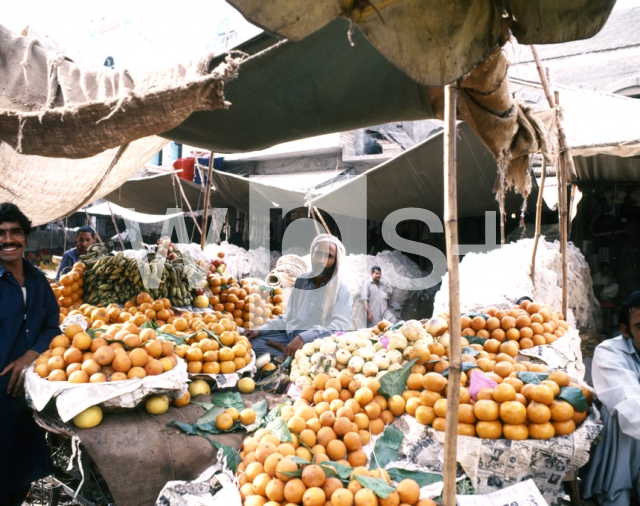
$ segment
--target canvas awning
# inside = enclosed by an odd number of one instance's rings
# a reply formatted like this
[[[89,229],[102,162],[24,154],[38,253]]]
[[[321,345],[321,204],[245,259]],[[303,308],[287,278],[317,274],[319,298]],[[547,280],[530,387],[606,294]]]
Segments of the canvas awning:
[[[615,0],[579,0],[549,1],[511,0],[504,2],[481,0],[452,1],[448,0],[370,0],[364,1],[322,0],[229,0],[248,20],[274,33],[298,42],[319,31],[338,16],[348,19],[359,28],[378,51],[414,80],[428,86],[442,86],[459,79],[496,47],[501,37],[511,31],[522,44],[548,44],[588,38],[594,35],[602,28],[615,4]]]
[[[102,197],[120,207],[133,209],[137,212],[156,215],[164,215],[169,208],[182,208],[184,212],[188,212],[188,208],[175,181],[171,179],[175,176],[162,174],[160,175],[131,179],[127,181],[118,188]],[[193,211],[204,209],[204,191],[200,185],[181,179],[180,183],[187,199]],[[230,204],[220,197],[217,192],[211,191],[210,203],[215,207],[225,207]]]
[[[382,221],[393,211],[408,207],[425,208],[442,217],[444,207],[442,162],[443,158],[443,140],[441,132],[386,162],[358,176],[352,176],[319,191],[314,188],[314,181],[308,180],[307,187],[313,195],[313,205],[330,213],[351,217],[361,217],[363,213],[353,205],[361,200],[354,197],[354,192],[361,192],[361,179],[366,178],[367,219]],[[485,211],[498,211],[498,205],[493,191],[497,173],[496,160],[467,124],[459,123],[458,168],[459,215],[463,217],[484,216]],[[250,211],[250,189],[256,197],[271,205],[266,207],[303,207],[306,201],[306,191],[287,190],[266,184],[257,179],[243,177],[219,171],[214,171],[213,182],[217,194],[245,213]],[[506,212],[519,214],[523,198],[510,191],[506,196]],[[304,172],[292,176],[303,177]]]
[[[112,203],[103,203],[86,208],[87,213],[91,215],[102,216],[111,216],[111,213],[133,222],[149,224],[147,223],[156,223],[180,217],[184,215],[183,212],[161,215],[146,214],[128,209]]]

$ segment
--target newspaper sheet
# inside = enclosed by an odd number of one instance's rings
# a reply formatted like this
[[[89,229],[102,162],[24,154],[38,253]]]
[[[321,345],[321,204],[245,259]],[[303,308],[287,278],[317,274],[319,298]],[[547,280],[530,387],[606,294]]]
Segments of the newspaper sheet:
[[[550,345],[538,346],[528,349],[520,349],[519,354],[524,356],[533,358],[543,362],[553,369],[563,369],[572,377],[582,381],[584,379],[585,367],[582,361],[581,342],[579,331],[571,326],[563,336]]]
[[[257,372],[256,363],[256,356],[253,350],[251,350],[251,362],[243,368],[231,374],[206,374],[202,373],[194,374],[189,374],[189,378],[193,380],[194,379],[214,380],[219,389],[230,388],[235,387],[243,374],[248,372],[252,377]]]
[[[57,410],[62,421],[66,422],[89,407],[102,403],[106,407],[134,408],[147,396],[153,394],[167,394],[174,399],[186,392],[188,379],[186,363],[180,359],[177,366],[172,370],[159,375],[112,382],[75,384],[66,382],[50,382],[35,373],[33,364],[25,371],[25,389],[36,411],[41,411],[51,399],[55,397]]]
[[[587,419],[571,435],[544,440],[535,440],[513,441],[505,439],[490,440],[465,436],[458,436],[458,462],[479,494],[486,494],[499,490],[527,479],[532,479],[546,500],[551,505],[558,505],[558,497],[562,492],[562,479],[588,462],[591,444],[601,431],[602,424],[598,410],[592,405]],[[400,453],[400,459],[442,474],[444,457],[444,433],[422,425],[409,415],[404,415],[395,420],[394,424],[406,435]]]
[[[548,506],[548,504],[542,496],[539,490],[531,479],[527,480],[487,495],[456,495],[456,501],[459,506]]]
[[[227,469],[223,467],[219,452],[217,463],[207,469],[195,481],[168,481],[161,491],[156,502],[156,506],[242,506],[242,500],[237,486],[234,481],[233,474]]]

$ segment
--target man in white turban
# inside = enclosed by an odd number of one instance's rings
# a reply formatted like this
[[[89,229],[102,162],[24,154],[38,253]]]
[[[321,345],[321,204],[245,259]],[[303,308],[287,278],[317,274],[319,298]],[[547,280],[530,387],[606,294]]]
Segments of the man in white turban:
[[[296,281],[284,315],[269,321],[257,329],[249,329],[244,334],[250,339],[256,357],[268,352],[273,356],[291,356],[305,344],[340,331],[344,332],[350,330],[351,311],[351,296],[347,287],[340,279],[340,268],[345,252],[344,245],[335,237],[328,234],[321,234],[316,237],[311,245],[311,271],[301,275]]]

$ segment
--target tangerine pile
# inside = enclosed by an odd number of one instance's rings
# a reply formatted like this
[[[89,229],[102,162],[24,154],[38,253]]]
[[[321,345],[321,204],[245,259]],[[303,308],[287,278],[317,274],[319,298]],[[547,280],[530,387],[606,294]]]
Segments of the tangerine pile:
[[[67,381],[71,383],[95,383],[124,380],[162,374],[174,368],[177,364],[178,359],[174,352],[174,343],[157,340],[155,330],[148,328],[141,328],[129,322],[109,326],[101,336],[94,339],[78,324],[71,324],[66,327],[64,333],[55,337],[51,342],[49,348],[35,361],[35,372],[42,378],[52,381]],[[122,341],[109,343],[106,339]]]
[[[60,307],[65,309],[75,305],[79,307],[83,302],[82,298],[84,293],[83,287],[84,283],[84,272],[86,268],[82,262],[78,262],[73,265],[71,272],[62,275],[58,283],[51,285]],[[61,310],[61,323],[63,317],[63,313]]]
[[[356,479],[356,475],[384,479],[388,484],[390,480],[388,473],[384,469],[366,470],[366,456],[360,465],[353,466],[346,488],[341,480],[335,477],[327,477],[324,468],[317,464],[330,459],[325,453],[316,453],[312,463],[308,451],[301,443],[303,439],[302,434],[293,436],[293,442],[283,442],[267,429],[259,429],[254,435],[244,440],[240,455],[243,459],[238,468],[237,474],[243,506],[259,506],[294,505],[301,504],[305,506],[398,506],[402,505],[417,506],[435,506],[434,502],[428,499],[420,500],[420,487],[415,481],[408,479],[401,481],[393,492],[384,500],[372,491],[362,486]],[[300,466],[291,458],[297,455],[309,460],[309,464]],[[299,472],[301,466],[303,468],[299,478],[291,475]],[[350,466],[340,458],[337,462]],[[320,454],[327,458],[322,460],[317,458]],[[309,407],[302,404],[296,410],[302,407]]]
[[[258,281],[241,280],[239,284],[231,278],[223,276],[215,276],[208,278],[213,294],[208,300],[219,318],[224,315],[232,318],[237,325],[246,328],[259,327],[269,319],[273,319],[284,312],[284,305],[281,288],[273,288],[273,297],[270,290],[262,290]]]
[[[544,439],[571,434],[587,416],[588,410],[577,412],[569,402],[558,397],[561,387],[571,386],[581,388],[589,404],[592,400],[589,390],[571,382],[569,376],[563,371],[552,371],[547,379],[537,384],[530,383],[526,384],[517,376],[517,371],[546,372],[547,366],[516,363],[505,356],[498,361],[492,371],[483,373],[477,369],[470,370],[468,375],[462,371],[460,395],[458,434],[489,439],[507,438],[511,440]],[[433,426],[436,430],[445,431],[446,420],[448,379],[438,372],[425,372],[425,367],[416,365],[407,381],[407,390],[400,396],[391,397],[388,402],[391,413],[398,416],[405,412],[414,417],[420,424]],[[466,385],[474,373],[484,374],[498,383],[494,388],[483,387],[473,400]]]
[[[247,338],[238,334],[236,325],[231,319],[223,318],[218,322],[212,324],[211,331],[216,334],[217,338],[211,338],[210,334],[202,330],[186,340],[188,344],[176,346],[176,354],[187,361],[188,372],[192,374],[229,374],[241,369],[251,362],[251,344]],[[166,329],[166,325],[160,329]]]

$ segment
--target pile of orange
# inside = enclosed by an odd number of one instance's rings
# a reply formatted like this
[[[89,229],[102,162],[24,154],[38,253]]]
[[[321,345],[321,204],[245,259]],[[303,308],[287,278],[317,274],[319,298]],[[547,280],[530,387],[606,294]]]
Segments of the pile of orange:
[[[408,479],[401,481],[385,500],[372,491],[362,486],[355,476],[363,476],[382,479],[390,483],[389,474],[383,469],[368,470],[366,455],[358,457],[357,462],[339,458],[343,452],[336,449],[342,441],[336,437],[331,437],[325,446],[317,442],[313,445],[314,453],[306,448],[310,445],[304,442],[324,437],[331,429],[320,422],[318,418],[311,417],[305,422],[311,427],[293,435],[293,442],[283,442],[267,429],[260,429],[253,435],[244,440],[240,454],[242,461],[238,467],[237,475],[243,506],[273,506],[277,505],[332,506],[435,506],[434,502],[428,499],[420,500],[420,487],[415,481]],[[340,479],[327,476],[323,467],[317,464],[331,460],[353,468],[346,488]],[[302,415],[309,412],[309,406],[299,404],[291,409],[301,414],[289,416],[304,419]],[[310,464],[300,466],[291,458],[296,456],[306,459]],[[299,471],[303,467],[300,478],[290,475]]]
[[[83,290],[85,265],[81,262],[76,262],[71,271],[61,276],[59,282],[51,285],[61,310],[61,315],[66,314],[71,306],[78,306],[83,303],[82,298],[84,292]]]
[[[510,310],[502,310],[495,308],[488,308],[481,312],[489,316],[488,320],[481,316],[473,317],[463,316],[461,320],[462,336],[475,336],[487,339],[484,346],[486,351],[493,352],[504,342],[511,341],[517,344],[519,349],[529,349],[535,346],[550,344],[562,336],[569,328],[562,313],[556,312],[549,306],[525,300],[519,306],[515,306]]]
[[[547,366],[525,363],[517,363],[508,355],[500,354],[491,371],[482,373],[497,382],[496,388],[482,388],[473,400],[467,387],[472,374],[482,371],[475,368],[461,375],[458,434],[489,439],[505,438],[513,440],[544,439],[571,434],[587,416],[588,410],[578,413],[569,402],[558,398],[561,387],[571,386],[581,388],[589,404],[592,398],[589,390],[572,382],[564,371],[551,371],[547,379],[537,384],[525,384],[517,375],[517,371],[546,372]],[[397,416],[406,412],[419,422],[440,431],[445,431],[448,381],[440,372],[427,372],[425,366],[415,365],[407,381],[407,390],[400,396],[391,397],[388,402],[390,411]]]
[[[258,281],[241,280],[239,284],[231,278],[219,276],[208,279],[213,293],[209,301],[214,310],[214,314],[219,318],[224,315],[233,319],[237,326],[248,328],[259,327],[269,319],[273,319],[284,312],[284,305],[281,288],[275,288],[273,297],[270,290],[261,290]]]
[[[93,339],[83,329],[79,324],[71,324],[66,327],[64,333],[55,337],[51,342],[49,348],[35,361],[35,372],[42,378],[52,381],[67,381],[71,383],[95,383],[124,380],[162,374],[174,368],[178,362],[173,343],[156,339],[156,332],[149,328],[141,328],[130,322],[110,325],[104,333]]]
[[[223,318],[218,322],[214,323],[210,330],[216,334],[217,338],[211,338],[210,334],[201,330],[194,336],[187,339],[187,344],[176,346],[176,354],[187,361],[188,372],[192,374],[202,373],[207,374],[229,374],[241,369],[251,362],[251,344],[247,338],[238,334],[236,324],[228,318]]]

